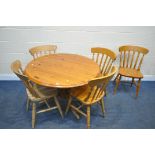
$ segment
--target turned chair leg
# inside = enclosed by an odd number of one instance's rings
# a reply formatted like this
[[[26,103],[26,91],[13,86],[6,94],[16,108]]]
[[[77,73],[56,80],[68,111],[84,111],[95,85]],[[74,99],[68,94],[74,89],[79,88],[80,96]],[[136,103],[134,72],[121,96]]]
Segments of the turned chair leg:
[[[104,93],[105,91],[105,96],[107,96],[107,89],[105,89],[105,90]]]
[[[29,109],[29,106],[30,102],[29,98],[27,98],[26,111],[30,110]]]
[[[132,87],[132,86],[134,82],[134,78],[132,78],[132,81],[130,86]]]
[[[103,97],[100,101],[101,108],[103,116],[104,118],[105,110],[104,106],[105,108],[104,104],[104,100]]]
[[[115,82],[119,75],[118,73],[114,80],[114,82]]]
[[[90,128],[90,106],[87,106],[87,128]]]
[[[58,100],[56,96],[55,95],[54,100],[59,111],[62,118],[64,117],[63,114],[61,107]]]
[[[138,80],[138,83],[136,89],[136,97],[138,97],[139,91],[140,90],[141,78]]]
[[[72,98],[70,95],[69,98],[66,109],[65,114],[66,115],[67,114],[71,104]]]
[[[35,124],[36,116],[36,104],[34,102],[32,105],[32,128],[35,128]]]
[[[121,77],[121,75],[119,75],[119,76],[116,80],[116,85],[114,90],[114,94],[116,94],[116,92],[120,83]]]

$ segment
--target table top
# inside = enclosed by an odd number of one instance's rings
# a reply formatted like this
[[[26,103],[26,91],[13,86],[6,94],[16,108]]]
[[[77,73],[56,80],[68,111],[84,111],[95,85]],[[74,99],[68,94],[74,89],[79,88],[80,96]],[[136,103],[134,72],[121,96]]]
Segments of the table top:
[[[25,73],[29,78],[32,81],[36,83],[44,86],[60,88],[70,88],[80,86],[87,84],[90,79],[97,77],[100,72],[100,69],[98,65],[92,60],[86,57],[74,54],[53,54],[49,55],[43,56],[31,61],[26,67],[25,69]]]

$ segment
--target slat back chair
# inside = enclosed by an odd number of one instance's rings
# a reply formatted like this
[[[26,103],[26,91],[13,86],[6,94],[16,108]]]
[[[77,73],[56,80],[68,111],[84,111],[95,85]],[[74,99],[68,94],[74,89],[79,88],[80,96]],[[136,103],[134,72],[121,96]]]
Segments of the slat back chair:
[[[79,117],[80,116],[77,113],[84,115],[87,119],[87,128],[90,128],[90,111],[91,105],[96,104],[94,103],[98,103],[100,104],[102,109],[102,113],[104,114],[104,103],[103,98],[105,94],[104,91],[109,82],[112,78],[116,72],[117,70],[118,69],[114,66],[113,65],[111,72],[105,76],[103,76],[93,79],[89,81],[87,86],[82,88],[75,88],[71,90],[71,96],[70,96],[66,110],[66,114],[68,111],[70,107],[73,112],[74,110],[74,113],[78,119]],[[78,107],[72,104],[72,97],[74,97],[82,103],[83,104]],[[86,106],[87,111],[85,114],[80,108],[84,106]],[[75,112],[77,112],[76,114]]]
[[[116,54],[112,51],[108,49],[99,47],[93,47],[95,48],[91,48],[91,53],[93,54],[92,59],[99,65],[101,70],[101,74],[104,75],[108,74],[111,70],[113,62],[116,60]]]
[[[18,59],[11,64],[11,68],[14,73],[19,77],[24,84],[26,88],[27,96],[28,96],[27,107],[28,107],[30,100],[32,103],[32,128],[36,127],[35,126],[35,122],[36,114],[44,112],[53,110],[54,109],[58,109],[62,117],[63,117],[63,114],[59,103],[57,97],[56,98],[57,93],[56,89],[52,89],[44,87],[42,87],[30,81],[26,75],[24,73],[21,66],[21,63]],[[47,106],[48,108],[41,110],[40,110],[36,112],[36,103],[42,103],[44,102]],[[54,98],[54,100],[56,104],[56,106],[52,106],[52,107],[48,104],[47,100],[51,98]]]
[[[29,50],[30,53],[33,57],[35,59],[42,56],[51,54],[55,54],[56,52],[57,46],[55,45],[43,45],[41,46],[37,46],[30,49]]]
[[[142,47],[134,46],[122,46],[119,48],[120,56],[120,67],[126,68],[130,68],[138,70],[140,70],[143,60],[144,56],[148,53],[148,49]]]
[[[26,87],[30,92],[32,95],[38,98],[39,98],[39,97],[33,88],[33,87],[27,76],[23,74],[23,69],[22,71],[21,62],[18,60],[15,61],[11,64],[11,68],[14,73],[20,78]]]
[[[141,78],[142,80],[143,76],[140,70],[141,68],[142,63],[145,55],[149,52],[149,50],[143,47],[135,46],[127,45],[129,46],[122,46],[119,48],[120,56],[120,62],[119,71],[115,79],[116,81],[116,86],[114,90],[114,93],[116,93],[116,92],[121,80],[122,75],[123,76],[127,77],[132,78],[131,87],[134,84],[136,87],[136,96],[137,98],[140,88]],[[135,82],[134,79],[138,79],[138,83]]]

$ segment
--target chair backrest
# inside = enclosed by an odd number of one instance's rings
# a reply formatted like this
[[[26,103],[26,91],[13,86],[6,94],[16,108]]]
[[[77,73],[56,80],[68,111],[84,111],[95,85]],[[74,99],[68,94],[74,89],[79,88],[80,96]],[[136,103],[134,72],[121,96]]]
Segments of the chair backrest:
[[[149,50],[143,47],[135,46],[127,45],[129,46],[122,46],[119,48],[120,56],[120,67],[127,68],[131,68],[135,69],[140,70],[143,59],[145,54],[146,54],[150,51]]]
[[[102,97],[103,97],[104,93],[105,90],[107,85],[114,75],[116,73],[117,69],[115,66],[113,66],[111,71],[108,75],[99,77],[92,80],[88,82],[88,84],[90,88],[90,92],[86,98],[85,97],[85,101],[89,100],[91,96],[91,101],[94,102],[92,101],[96,101]]]
[[[91,53],[93,53],[93,57],[92,58],[100,67],[102,75],[104,75],[108,74],[111,70],[113,62],[116,60],[116,54],[112,51],[108,49],[99,47],[94,47],[96,48],[91,48]]]
[[[30,92],[33,96],[38,97],[39,97],[37,93],[35,91],[30,81],[26,75],[25,76],[21,66],[21,62],[18,60],[17,60],[15,61],[11,64],[11,69],[22,81],[26,87]]]
[[[30,53],[33,57],[35,59],[41,56],[52,54],[54,54],[56,52],[57,46],[55,45],[43,45],[41,46],[37,46],[30,49],[29,50]]]

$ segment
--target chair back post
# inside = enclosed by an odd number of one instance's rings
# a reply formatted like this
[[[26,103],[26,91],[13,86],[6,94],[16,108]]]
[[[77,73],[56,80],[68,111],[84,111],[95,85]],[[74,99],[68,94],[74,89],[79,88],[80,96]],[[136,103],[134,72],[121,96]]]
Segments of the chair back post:
[[[126,68],[130,68],[138,70],[140,70],[143,60],[144,56],[149,52],[149,50],[143,47],[138,46],[134,46],[129,45],[125,46],[121,46],[119,49],[120,55],[120,67]]]
[[[112,51],[106,48],[96,47],[92,48],[91,47],[91,52],[93,55],[92,59],[100,66],[101,71],[102,75],[106,75],[107,74],[111,71],[113,62],[116,60],[116,54]]]
[[[56,52],[57,46],[55,45],[43,45],[41,46],[37,46],[30,49],[29,50],[30,53],[33,57],[35,59],[41,56],[52,54],[55,54]]]

